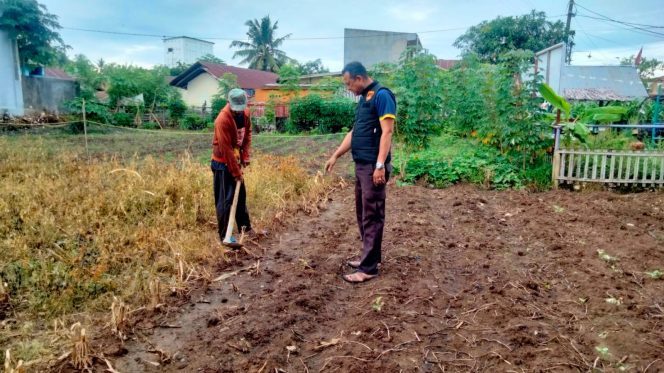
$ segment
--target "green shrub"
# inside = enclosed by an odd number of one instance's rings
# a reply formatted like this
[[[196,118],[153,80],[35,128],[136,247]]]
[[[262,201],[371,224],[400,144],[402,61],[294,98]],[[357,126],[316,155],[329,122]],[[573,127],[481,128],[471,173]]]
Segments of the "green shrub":
[[[142,128],[145,129],[156,130],[161,129],[159,123],[155,122],[145,122],[142,124]]]
[[[215,120],[221,110],[226,106],[227,102],[227,100],[217,95],[214,95],[211,102],[210,114],[210,118],[213,122]]]
[[[500,154],[498,150],[472,140],[464,139],[449,135],[442,135],[431,139],[431,144],[428,149],[408,154],[396,151],[394,163],[397,169],[403,176],[402,181],[409,183],[414,183],[420,180],[439,188],[447,187],[456,183],[465,182],[480,185],[486,188],[501,189],[515,188],[519,189],[531,184],[528,178],[536,178],[537,185],[544,185],[542,174],[547,172],[550,179],[551,168],[549,163],[547,171],[542,171],[544,166],[537,168],[540,173],[524,174],[517,164],[512,163],[510,159]]]
[[[103,123],[107,123],[111,122],[111,112],[107,106],[95,100],[86,100],[85,108],[86,114],[86,120],[95,121]],[[76,98],[64,103],[65,110],[72,115],[82,119],[82,98]]]
[[[183,120],[180,124],[180,128],[184,130],[200,130],[206,128],[207,124],[206,118],[204,118],[196,114],[187,114]]]
[[[291,100],[290,107],[290,118],[286,124],[286,128],[288,132],[314,131],[318,133],[335,133],[340,132],[342,128],[352,127],[355,113],[355,102],[346,98],[336,97],[324,98],[317,94],[309,94],[309,95]]]
[[[551,176],[552,174],[552,167],[551,163],[542,159],[539,163],[532,165],[528,168],[520,171],[520,177],[527,189],[534,192],[539,192],[549,190],[552,184]]]
[[[119,112],[112,115],[112,123],[117,126],[128,127],[129,127],[133,126],[134,120],[134,119],[133,115],[127,113]]]
[[[174,96],[168,103],[168,110],[170,119],[173,124],[179,124],[181,120],[185,115],[187,110],[187,106],[185,102],[178,96]]]

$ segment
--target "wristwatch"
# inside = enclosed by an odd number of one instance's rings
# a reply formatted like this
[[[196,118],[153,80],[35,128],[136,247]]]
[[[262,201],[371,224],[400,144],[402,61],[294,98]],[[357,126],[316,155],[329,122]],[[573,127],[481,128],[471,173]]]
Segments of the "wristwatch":
[[[375,167],[378,170],[384,169],[385,167],[385,165],[384,164],[380,162],[376,162]]]

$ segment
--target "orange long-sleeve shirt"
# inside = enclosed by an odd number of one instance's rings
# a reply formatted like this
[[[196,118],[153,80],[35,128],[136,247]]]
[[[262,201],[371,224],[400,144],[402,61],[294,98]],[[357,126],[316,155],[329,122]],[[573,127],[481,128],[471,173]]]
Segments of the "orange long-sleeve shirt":
[[[252,133],[250,113],[248,107],[244,112],[244,126],[245,132],[241,143],[238,147],[238,130],[229,104],[227,104],[220,112],[215,120],[212,159],[220,163],[224,163],[234,177],[240,177],[242,173],[238,160],[234,154],[234,150],[240,148],[241,162],[245,163],[249,161],[250,157],[251,136]]]

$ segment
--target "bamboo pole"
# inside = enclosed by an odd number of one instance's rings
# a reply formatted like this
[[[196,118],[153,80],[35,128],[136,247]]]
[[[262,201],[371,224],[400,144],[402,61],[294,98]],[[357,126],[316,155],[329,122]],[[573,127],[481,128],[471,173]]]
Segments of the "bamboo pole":
[[[554,127],[554,150],[552,162],[552,185],[554,190],[558,189],[558,180],[560,169],[560,154],[559,150],[560,132],[560,110],[558,110],[558,114],[555,126]]]
[[[82,99],[82,113],[83,117],[84,133],[85,143],[86,155],[88,159],[88,163],[90,160],[88,145],[87,129],[86,108],[86,104],[85,99]]]

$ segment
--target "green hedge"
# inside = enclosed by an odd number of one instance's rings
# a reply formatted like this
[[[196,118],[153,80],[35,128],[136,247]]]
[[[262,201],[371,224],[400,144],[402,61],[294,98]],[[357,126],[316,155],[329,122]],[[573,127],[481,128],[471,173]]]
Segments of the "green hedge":
[[[356,103],[352,100],[340,97],[334,97],[324,98],[316,94],[310,94],[303,97],[293,99],[290,104],[290,117],[286,127],[289,132],[294,132],[311,131],[319,133],[336,133],[352,127],[354,120]]]

